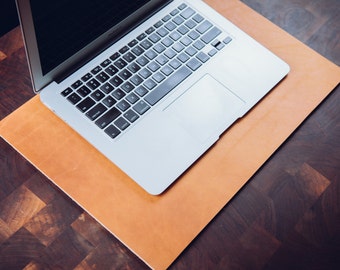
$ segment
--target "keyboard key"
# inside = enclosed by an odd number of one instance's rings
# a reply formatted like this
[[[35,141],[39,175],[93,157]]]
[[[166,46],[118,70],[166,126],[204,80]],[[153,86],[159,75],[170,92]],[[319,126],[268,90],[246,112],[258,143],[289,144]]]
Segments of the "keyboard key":
[[[150,49],[152,50],[147,51],[145,54],[145,55],[149,60],[153,60],[156,56],[157,58],[157,54],[154,50]]]
[[[228,36],[228,37],[223,40],[223,43],[227,44],[231,42],[232,40],[232,38]]]
[[[138,114],[142,115],[151,108],[150,107],[150,106],[142,100],[140,101],[135,105],[134,104],[133,108]]]
[[[169,22],[165,24],[165,28],[169,31],[171,32],[172,31],[177,27],[173,22]]]
[[[139,98],[136,94],[132,93],[131,93],[125,98],[132,104],[136,103],[139,99]]]
[[[91,70],[91,73],[95,75],[99,73],[102,69],[100,66],[99,66],[95,67],[95,68]]]
[[[86,115],[87,117],[93,121],[94,120],[104,113],[107,109],[103,104],[100,103],[98,104],[87,112]]]
[[[91,91],[88,87],[84,86],[80,87],[77,91],[77,93],[78,93],[83,97],[84,97],[91,93]]]
[[[95,91],[95,92],[91,94],[91,97],[97,101],[100,101],[105,95],[100,91],[99,90]]]
[[[112,107],[116,102],[116,101],[113,97],[109,96],[107,96],[102,102],[108,107]]]
[[[81,80],[85,82],[89,80],[91,77],[92,79],[92,74],[88,73],[84,75],[81,79]]]
[[[121,89],[123,90],[127,93],[131,92],[135,87],[130,82],[126,82],[122,84]]]
[[[71,93],[72,93],[72,89],[69,87],[67,88],[61,92],[61,95],[65,97]]]
[[[151,79],[149,79],[144,82],[144,86],[150,90],[154,88],[156,85],[156,83]]]
[[[115,53],[114,54],[110,56],[110,59],[113,61],[119,58],[120,54],[120,53],[117,52]]]
[[[211,41],[211,45],[215,47],[216,49],[218,45],[220,43],[222,43],[217,39],[215,39],[212,43]]]
[[[163,66],[164,65],[169,61],[168,58],[163,55],[161,55],[157,57],[156,60],[157,63]]]
[[[159,35],[155,33],[154,33],[149,36],[149,40],[153,42],[154,43],[156,43],[161,39]]]
[[[177,8],[180,10],[182,10],[186,8],[188,6],[184,3],[183,3]]]
[[[104,128],[121,115],[121,112],[116,108],[114,107],[112,108],[97,120],[96,120],[95,124],[102,129]]]
[[[74,89],[76,89],[82,85],[82,82],[79,80],[78,80],[70,86]]]
[[[194,14],[193,20],[197,22],[198,23],[202,22],[204,19],[200,14],[196,14],[195,16]]]
[[[189,32],[189,29],[185,26],[183,25],[181,26],[176,30],[183,35],[184,35]]]
[[[208,54],[211,58],[213,56],[219,51],[216,51],[218,50],[214,48],[210,50]]]
[[[141,97],[143,97],[146,93],[147,95],[148,91],[144,86],[140,86],[134,91]]]
[[[173,69],[169,66],[168,65],[164,66],[161,70],[161,71],[164,75],[169,76],[173,71]]]
[[[139,75],[135,75],[129,80],[136,86],[137,86],[143,82],[143,80]]]
[[[200,61],[204,63],[208,61],[210,58],[208,55],[202,52],[199,52],[196,56]]]
[[[130,111],[129,109],[126,113],[125,112],[123,116],[127,119],[132,123],[136,121],[139,117],[134,111],[130,109]]]
[[[165,15],[167,16],[163,17],[162,21],[165,22],[169,21],[171,18],[171,16],[169,15]]]
[[[117,87],[123,83],[123,81],[120,77],[117,76],[113,77],[110,81],[110,83],[116,87]]]
[[[146,57],[142,56],[141,57],[137,59],[137,63],[142,66],[144,66],[149,63],[149,61]]]
[[[169,64],[173,69],[177,69],[181,66],[181,62],[176,59],[172,60]]]
[[[176,17],[172,20],[175,24],[180,25],[184,22],[184,19],[182,17],[178,16]]]
[[[126,53],[123,57],[125,61],[126,60],[128,62],[132,62],[136,57],[130,52]]]
[[[195,11],[189,7],[180,14],[184,19],[188,19],[189,18],[194,14],[195,14]]]
[[[146,30],[147,35],[148,34],[150,34],[156,29],[154,27],[150,27],[150,28]]]
[[[181,61],[183,63],[187,62],[188,61],[190,57],[186,54],[184,53],[182,53],[178,55],[177,59]]]
[[[132,73],[136,73],[139,69],[140,71],[140,67],[137,65],[139,64],[133,63],[128,66],[128,70],[132,72]]]
[[[189,46],[192,42],[192,40],[191,39],[187,37],[183,37],[180,41],[184,46]]]
[[[222,43],[217,39],[216,39],[210,43],[212,46],[216,48],[219,43]]]
[[[175,43],[172,47],[177,53],[181,52],[184,48],[184,45],[179,42]]]
[[[122,99],[125,95],[125,93],[120,89],[116,89],[112,94],[112,96],[116,98],[118,100]]]
[[[130,105],[127,101],[123,100],[122,100],[116,105],[120,110],[125,111],[130,107]]]
[[[102,68],[103,67],[108,67],[106,66],[110,65],[111,61],[108,59],[107,59],[105,60],[101,63]]]
[[[198,69],[202,64],[200,61],[195,58],[191,59],[190,59],[187,64],[187,65],[190,69],[194,71]]]
[[[166,38],[161,41],[163,42],[161,42],[164,46],[169,47],[174,44],[173,40],[172,40],[168,37],[166,37]]]
[[[119,53],[123,54],[127,52],[129,49],[129,47],[127,46],[122,47],[119,51]]]
[[[205,45],[202,41],[198,40],[192,45],[198,50],[200,50],[205,47]]]
[[[133,47],[136,45],[137,45],[138,41],[135,39],[133,40],[132,41],[128,43],[128,46],[132,48]]]
[[[117,119],[114,123],[119,129],[123,131],[124,130],[128,127],[130,126],[129,122],[122,117],[121,117]]]
[[[214,27],[205,34],[201,37],[201,40],[207,44],[209,43],[217,37],[222,31],[216,27]]]
[[[113,64],[119,69],[120,69],[124,68],[127,64],[123,59],[119,59]]]
[[[171,49],[169,49],[164,53],[165,55],[166,56],[170,59],[174,58],[177,54],[176,53],[173,49],[169,48]]]
[[[150,63],[147,67],[153,72],[157,71],[160,67],[160,65],[154,61]]]
[[[101,85],[100,84],[96,79],[90,79],[92,80],[88,81],[86,85],[91,89],[94,90]]]
[[[151,74],[151,72],[147,69],[146,68],[142,69],[139,73],[139,75],[145,79],[147,79]]]
[[[162,37],[164,37],[169,33],[168,30],[167,30],[163,27],[161,28],[158,30],[157,29],[157,34]]]
[[[190,56],[194,56],[197,52],[197,50],[191,46],[189,47],[184,51]]]
[[[186,22],[185,23],[186,26],[190,29],[192,29],[197,26],[197,23],[195,22],[191,19]]]
[[[122,79],[126,80],[132,76],[131,72],[130,72],[126,69],[125,69],[119,73],[119,75]]]
[[[176,32],[172,32],[170,35],[171,38],[175,41],[179,40],[182,36],[181,35],[179,32],[175,31]]]
[[[154,74],[152,78],[158,83],[159,83],[165,79],[165,77],[162,73],[158,72]]]
[[[216,48],[219,50],[223,49],[225,46],[225,44],[220,42],[220,43],[217,44]]]
[[[102,83],[104,83],[107,79],[108,81],[109,77],[105,72],[103,72],[99,73],[96,77],[96,79]]]
[[[187,35],[193,40],[197,40],[199,37],[200,36],[198,32],[194,30],[192,31]]]
[[[137,38],[138,41],[142,41],[147,35],[145,33],[141,33],[143,34],[140,34]]]
[[[146,50],[152,47],[152,43],[148,40],[144,40],[139,44]]]
[[[68,100],[73,104],[74,104],[78,103],[81,99],[81,97],[75,93],[73,93],[67,97]]]
[[[163,24],[163,22],[161,21],[159,21],[153,25],[155,26],[153,27],[157,28],[161,27]]]
[[[95,101],[89,97],[87,98],[82,101],[76,106],[80,111],[85,112],[92,107],[95,103]]]
[[[179,10],[178,9],[174,9],[170,14],[173,16],[177,15],[179,12]]]
[[[109,66],[109,67],[105,69],[105,73],[106,72],[111,76],[115,75],[118,71],[118,69],[112,65]]]
[[[106,83],[100,87],[100,91],[101,90],[105,93],[107,94],[113,91],[114,89],[114,88],[110,83]]]
[[[139,46],[137,46],[133,48],[132,51],[136,56],[140,56],[144,51],[144,49],[143,49]]]
[[[161,44],[157,44],[154,46],[154,50],[159,53],[162,53],[166,48]]]
[[[145,100],[151,105],[157,104],[156,103],[170,92],[178,85],[188,77],[192,73],[188,67],[184,66],[183,66],[161,84],[145,97]]]
[[[206,20],[195,29],[201,34],[204,34],[206,31],[212,27],[212,24],[208,21]]]
[[[111,125],[106,129],[105,128],[105,133],[109,135],[113,140],[115,138],[121,133],[115,126]]]

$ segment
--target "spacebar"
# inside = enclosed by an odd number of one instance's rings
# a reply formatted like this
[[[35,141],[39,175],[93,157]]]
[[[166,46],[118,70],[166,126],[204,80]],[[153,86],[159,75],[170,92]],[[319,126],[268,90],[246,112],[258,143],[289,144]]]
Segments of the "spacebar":
[[[145,99],[150,105],[154,105],[155,104],[166,95],[170,92],[178,85],[184,80],[192,73],[190,69],[185,66],[183,66],[173,74],[149,94],[145,97]]]

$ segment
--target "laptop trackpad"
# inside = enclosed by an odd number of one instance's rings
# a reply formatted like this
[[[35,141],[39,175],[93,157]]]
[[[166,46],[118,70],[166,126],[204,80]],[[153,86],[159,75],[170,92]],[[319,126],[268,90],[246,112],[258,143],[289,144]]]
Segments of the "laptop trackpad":
[[[244,102],[221,83],[209,75],[203,77],[176,100],[166,110],[175,121],[188,132],[193,136],[203,142],[204,142],[208,139],[217,139],[221,132],[223,132],[228,126],[230,124],[238,118],[238,112],[244,104]]]

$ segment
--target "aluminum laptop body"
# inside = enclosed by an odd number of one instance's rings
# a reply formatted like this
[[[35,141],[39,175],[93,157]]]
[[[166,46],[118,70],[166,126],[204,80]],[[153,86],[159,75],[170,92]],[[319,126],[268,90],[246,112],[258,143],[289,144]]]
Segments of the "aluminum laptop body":
[[[289,66],[202,1],[152,0],[98,1],[96,7],[89,8],[96,1],[66,1],[16,0],[18,8],[34,90],[39,93],[42,102],[150,194],[161,194],[191,166],[204,152],[208,150],[237,119],[243,116],[289,73]],[[110,79],[105,76],[123,62],[128,65]],[[129,100],[123,102],[115,93],[124,94]],[[91,33],[89,38],[80,36],[80,32]],[[157,70],[148,78],[142,77],[154,69]],[[104,85],[93,85],[102,79]],[[77,3],[81,6],[76,9],[71,3]],[[176,40],[176,36],[183,31],[183,36]],[[150,54],[161,53],[153,59]],[[126,74],[128,79],[122,83],[122,79]],[[113,120],[112,112],[119,116]],[[177,52],[174,57],[169,52]],[[119,106],[113,110],[112,104]],[[64,36],[58,32],[65,32]]]

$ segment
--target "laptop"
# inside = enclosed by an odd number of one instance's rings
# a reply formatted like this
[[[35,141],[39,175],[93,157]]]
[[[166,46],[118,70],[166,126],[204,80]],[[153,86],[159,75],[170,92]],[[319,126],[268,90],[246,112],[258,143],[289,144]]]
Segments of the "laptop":
[[[287,75],[290,67],[284,62],[202,1],[198,0],[103,0],[99,1],[83,0],[62,0],[56,1],[32,0],[17,0],[17,4],[34,91],[39,94],[42,102],[118,167],[147,192],[154,195],[160,194],[169,188],[202,154],[206,152],[233,123],[244,115]]]

